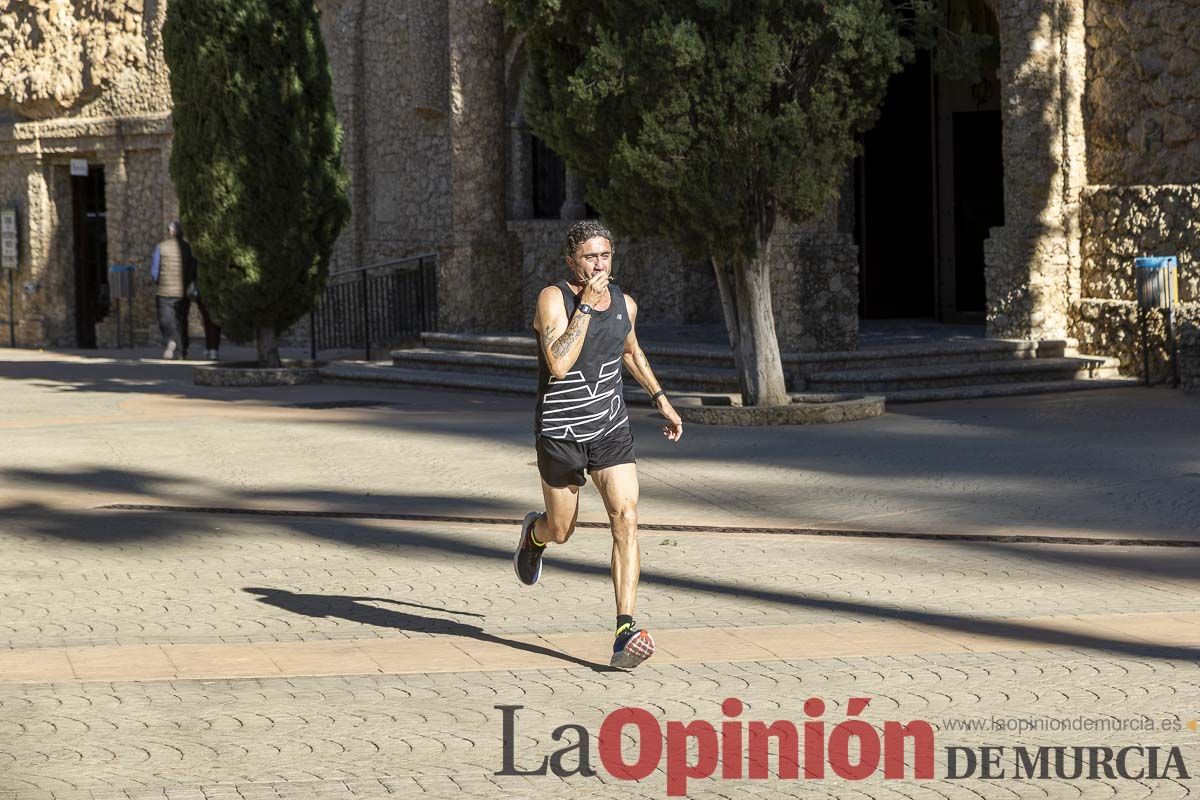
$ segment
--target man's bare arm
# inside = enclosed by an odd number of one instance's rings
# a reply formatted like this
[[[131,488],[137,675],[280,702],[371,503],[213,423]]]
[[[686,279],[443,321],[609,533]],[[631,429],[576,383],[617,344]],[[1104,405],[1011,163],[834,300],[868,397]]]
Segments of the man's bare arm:
[[[650,366],[645,353],[635,344],[636,349],[623,353],[623,362],[628,371],[647,392],[652,395],[658,392],[661,388]]]
[[[650,395],[657,393],[661,388],[649,364],[647,357],[640,347],[636,334],[636,324],[637,306],[631,297],[626,296],[626,301],[630,316],[631,324],[631,329],[624,342],[623,362],[626,368],[635,379]]]
[[[548,287],[539,297],[537,319],[535,323],[543,353],[551,372],[555,378],[561,379],[571,370],[580,355],[591,316],[577,312],[569,322],[561,302],[561,293],[555,287]]]
[[[564,360],[569,358],[572,366],[578,355],[586,330],[589,325],[590,315],[576,313],[573,317],[565,332],[555,340],[551,346],[551,352],[556,359]],[[574,346],[579,343],[579,347]]]
[[[648,359],[638,343],[636,335],[636,326],[637,306],[631,297],[626,297],[631,323],[630,333],[626,337],[622,359],[625,366],[642,387],[652,396],[659,395],[654,402],[655,407],[669,421],[663,430],[664,436],[673,441],[678,441],[682,434],[682,421],[665,394],[659,394],[662,389],[649,364]]]

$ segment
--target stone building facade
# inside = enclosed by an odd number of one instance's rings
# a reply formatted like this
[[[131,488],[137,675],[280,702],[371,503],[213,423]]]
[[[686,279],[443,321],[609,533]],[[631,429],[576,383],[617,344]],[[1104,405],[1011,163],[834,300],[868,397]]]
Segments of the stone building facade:
[[[77,0],[66,2],[0,0],[0,127],[0,208],[16,209],[19,233],[19,267],[14,276],[15,336],[18,346],[116,344],[117,314],[103,314],[103,278],[109,264],[148,264],[150,252],[164,234],[164,222],[175,215],[176,207],[167,172],[170,142],[170,95],[160,36],[166,5],[148,0]],[[137,341],[148,341],[154,317],[147,269],[137,270],[140,298],[132,310]],[[71,160],[87,160],[87,175],[71,176]],[[0,331],[0,343],[8,345],[8,331]],[[121,322],[128,323],[127,309],[121,309]],[[7,297],[0,304],[7,317]]]
[[[930,113],[922,131],[887,137],[909,148],[909,160],[867,138],[865,157],[850,171],[841,198],[818,219],[780,229],[773,250],[777,322],[784,351],[855,348],[860,314],[932,316],[947,321],[979,321],[994,338],[1077,338],[1085,352],[1121,356],[1126,372],[1137,373],[1133,258],[1140,255],[1179,255],[1184,321],[1200,319],[1200,27],[1200,0],[953,0],[950,12],[982,21],[999,43],[989,74],[974,85],[955,84],[925,72],[908,76]],[[532,297],[559,269],[564,228],[587,212],[583,183],[556,166],[525,125],[520,102],[525,66],[523,43],[484,0],[317,0],[333,70],[336,103],[345,131],[353,216],[336,249],[334,271],[425,253],[438,253],[440,324],[446,330],[514,330],[528,326]],[[169,96],[159,34],[167,0],[0,2],[0,100],[11,110],[0,121],[0,207],[17,207],[22,227],[21,268],[17,276],[19,343],[75,345],[73,186],[69,160],[84,157],[104,170],[107,260],[144,265],[164,223],[176,211],[166,169],[170,145]],[[659,323],[718,322],[720,305],[709,266],[687,263],[659,241],[621,240],[616,278]],[[929,225],[898,242],[887,220],[917,207]],[[144,286],[135,317],[139,336],[151,339],[152,311]],[[883,307],[872,300],[906,286],[920,303]],[[994,181],[995,200],[989,208],[972,209],[979,181]],[[879,171],[880,163],[917,163],[917,179]],[[112,342],[112,319],[97,324],[97,342]],[[963,271],[977,249],[977,276]]]

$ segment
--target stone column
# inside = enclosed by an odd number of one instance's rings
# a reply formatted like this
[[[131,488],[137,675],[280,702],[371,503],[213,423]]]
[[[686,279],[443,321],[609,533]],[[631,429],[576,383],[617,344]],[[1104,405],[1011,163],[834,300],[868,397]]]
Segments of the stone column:
[[[25,185],[26,195],[25,208],[18,211],[18,226],[22,256],[17,273],[12,276],[13,283],[17,341],[18,347],[35,347],[49,344],[44,322],[47,313],[38,303],[43,301],[52,302],[57,306],[52,313],[66,314],[64,297],[40,291],[40,285],[50,267],[52,257],[51,236],[53,225],[50,197],[50,169],[39,151],[29,164]],[[8,276],[4,277],[3,302],[7,304]],[[7,330],[3,334],[7,346]]]
[[[994,229],[985,245],[989,336],[1012,338],[1064,338],[1068,333],[1070,302],[1079,297],[1079,194],[1087,179],[1081,106],[1084,69],[1082,0],[1056,0],[1034,5],[1018,0],[994,0],[1000,26],[1001,48],[1000,75],[1004,132],[1005,204],[1006,225]]]
[[[560,220],[571,221],[584,219],[587,213],[585,197],[586,181],[568,168],[566,172],[565,189],[565,199],[560,211]]]
[[[101,270],[107,270],[109,265],[142,260],[146,256],[130,253],[130,215],[129,184],[125,150],[119,138],[115,149],[99,151],[98,158],[104,167],[107,265],[102,265]],[[116,304],[112,303],[108,316],[96,323],[95,328],[97,343],[101,348],[118,346]],[[128,342],[126,331],[121,338]],[[122,317],[121,325],[126,321]]]
[[[511,330],[519,326],[527,313],[519,305],[520,279],[519,262],[505,223],[505,162],[501,155],[510,144],[505,122],[503,23],[501,13],[485,0],[449,0],[450,94],[449,132],[451,157],[451,229],[440,254],[439,275],[439,322],[449,330]]]

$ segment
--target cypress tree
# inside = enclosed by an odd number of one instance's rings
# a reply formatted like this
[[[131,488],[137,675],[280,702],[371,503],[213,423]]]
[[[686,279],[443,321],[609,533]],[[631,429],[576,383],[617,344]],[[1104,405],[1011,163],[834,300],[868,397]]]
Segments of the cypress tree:
[[[335,114],[330,69],[313,0],[171,0],[163,35],[173,101],[173,147],[169,169],[178,194],[181,218],[201,267],[200,294],[232,341],[256,341],[261,366],[279,366],[276,337],[310,311],[325,286],[332,249],[350,213],[347,195],[348,178],[341,162],[342,133]]]

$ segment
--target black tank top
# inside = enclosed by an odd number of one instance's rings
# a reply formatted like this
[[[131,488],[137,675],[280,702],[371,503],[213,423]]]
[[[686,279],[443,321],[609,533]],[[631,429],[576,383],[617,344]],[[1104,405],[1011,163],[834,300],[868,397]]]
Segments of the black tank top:
[[[605,311],[593,310],[580,355],[571,369],[561,380],[552,377],[541,347],[538,351],[539,365],[538,400],[535,421],[535,435],[581,442],[597,439],[628,425],[628,417],[623,397],[622,358],[625,339],[632,328],[623,294],[616,284],[609,283],[611,303]],[[580,303],[565,279],[554,284],[561,291],[568,321]]]

